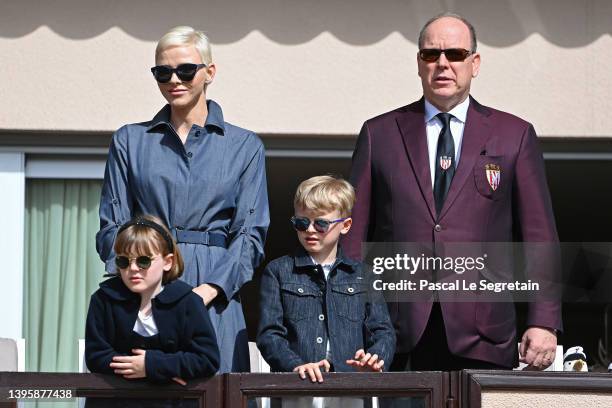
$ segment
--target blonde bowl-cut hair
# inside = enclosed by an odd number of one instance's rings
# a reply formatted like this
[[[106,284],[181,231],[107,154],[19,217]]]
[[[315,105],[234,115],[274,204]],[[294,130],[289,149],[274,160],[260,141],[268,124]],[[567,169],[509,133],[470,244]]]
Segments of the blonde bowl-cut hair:
[[[208,66],[213,63],[211,47],[208,37],[201,31],[196,30],[189,26],[178,26],[173,28],[161,37],[156,46],[155,55],[156,58],[165,49],[175,46],[184,46],[193,45],[201,56],[202,62]]]
[[[355,191],[351,184],[342,178],[329,175],[323,175],[310,178],[300,183],[297,189],[294,200],[294,206],[297,208],[302,208],[313,211],[330,211],[338,210],[342,217],[349,217],[355,202]]]
[[[145,215],[138,217],[159,225],[165,231],[172,241],[172,248],[168,248],[168,243],[160,233],[154,229],[145,225],[132,225],[126,228],[118,234],[115,240],[114,247],[115,254],[138,255],[151,255],[154,253],[159,253],[164,257],[172,253],[173,257],[173,263],[171,269],[163,272],[162,284],[166,284],[179,278],[183,274],[184,266],[184,262],[177,245],[169,230],[159,218],[149,215]]]

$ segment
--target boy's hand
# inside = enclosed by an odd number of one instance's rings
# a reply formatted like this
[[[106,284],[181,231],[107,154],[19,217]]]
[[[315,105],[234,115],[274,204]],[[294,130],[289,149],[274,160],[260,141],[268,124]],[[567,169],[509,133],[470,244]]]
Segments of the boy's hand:
[[[356,353],[354,359],[347,360],[346,363],[351,366],[362,372],[368,371],[379,372],[383,371],[384,364],[384,360],[380,360],[377,354],[373,355],[369,353],[365,353],[364,349],[359,349]]]
[[[306,379],[306,373],[308,374],[312,382],[316,382],[323,383],[323,378],[322,373],[320,368],[323,367],[325,372],[329,372],[331,366],[329,362],[325,359],[318,362],[305,364],[295,367],[293,371],[298,373],[301,379]]]
[[[146,351],[141,349],[133,349],[132,351],[134,355],[130,356],[117,356],[113,357],[113,362],[110,363],[110,367],[114,369],[115,374],[122,375],[124,378],[129,379],[146,378],[145,363],[145,357]]]

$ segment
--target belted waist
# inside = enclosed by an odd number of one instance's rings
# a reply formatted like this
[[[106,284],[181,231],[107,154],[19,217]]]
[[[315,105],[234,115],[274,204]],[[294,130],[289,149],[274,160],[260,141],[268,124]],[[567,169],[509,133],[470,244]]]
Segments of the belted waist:
[[[172,233],[178,244],[179,243],[187,243],[214,246],[225,248],[227,248],[227,241],[225,235],[217,233],[210,233],[206,231],[187,230],[172,228]]]

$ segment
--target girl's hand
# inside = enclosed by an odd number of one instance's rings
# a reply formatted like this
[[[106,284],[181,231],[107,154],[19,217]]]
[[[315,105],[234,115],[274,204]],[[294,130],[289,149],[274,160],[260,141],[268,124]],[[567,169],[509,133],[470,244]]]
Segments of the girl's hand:
[[[306,373],[308,374],[312,382],[316,382],[323,383],[323,378],[322,373],[320,367],[323,367],[325,372],[329,372],[331,366],[329,362],[325,359],[318,362],[305,364],[295,367],[293,371],[298,373],[301,379],[306,379]]]
[[[127,379],[133,379],[144,378],[146,377],[145,362],[145,357],[146,351],[141,349],[132,349],[133,356],[117,356],[113,357],[113,361],[109,367],[113,368],[115,373],[122,376]]]
[[[383,371],[384,364],[384,360],[380,360],[377,354],[373,355],[369,353],[365,353],[364,349],[359,349],[356,353],[354,359],[346,360],[347,364],[355,368],[359,371],[365,372],[366,371],[379,372]]]
[[[173,381],[177,383],[182,386],[186,386],[187,384],[187,382],[181,378],[179,377],[173,377],[172,380]]]

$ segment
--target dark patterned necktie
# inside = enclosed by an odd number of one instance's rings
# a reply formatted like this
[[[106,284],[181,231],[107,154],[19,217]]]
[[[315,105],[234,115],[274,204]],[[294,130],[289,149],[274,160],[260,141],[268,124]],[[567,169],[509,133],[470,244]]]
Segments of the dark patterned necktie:
[[[437,215],[439,216],[454,175],[455,169],[455,153],[454,142],[450,128],[450,121],[453,116],[448,113],[440,113],[436,116],[441,120],[443,126],[438,139],[437,146],[435,172],[434,189],[434,196]]]

